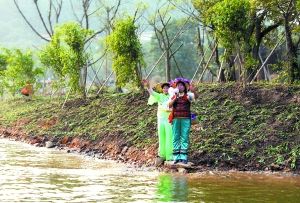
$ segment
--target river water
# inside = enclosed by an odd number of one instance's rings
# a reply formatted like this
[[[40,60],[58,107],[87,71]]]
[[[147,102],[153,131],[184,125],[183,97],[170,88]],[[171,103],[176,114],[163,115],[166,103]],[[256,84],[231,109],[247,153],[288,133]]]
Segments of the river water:
[[[237,202],[246,203],[259,203],[264,202],[277,203],[295,203],[300,202],[300,177],[296,176],[270,175],[239,173],[215,173],[209,172],[201,174],[192,174],[186,175],[161,173],[154,170],[146,169],[139,169],[112,161],[104,160],[97,160],[80,155],[67,153],[53,149],[39,148],[27,144],[1,139],[0,140],[0,202],[114,202],[118,203],[127,202],[193,202],[206,203],[210,202],[231,203]]]

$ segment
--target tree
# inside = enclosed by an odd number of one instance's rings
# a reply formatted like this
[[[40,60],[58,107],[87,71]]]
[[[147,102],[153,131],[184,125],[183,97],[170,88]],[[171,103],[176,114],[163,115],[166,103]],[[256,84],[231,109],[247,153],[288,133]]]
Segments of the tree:
[[[137,29],[134,23],[134,19],[130,17],[126,17],[126,18],[118,20],[115,24],[113,30],[111,34],[107,36],[106,40],[106,44],[108,48],[113,54],[113,69],[116,75],[116,81],[117,87],[123,87],[129,82],[133,82],[137,86],[141,88],[141,79],[142,75],[141,70],[143,63],[144,65],[143,55],[141,49],[141,44],[138,37],[136,33]]]
[[[189,22],[184,25],[186,18],[181,19],[173,20],[169,22],[167,27],[166,27],[169,38],[174,38],[177,32],[179,27],[183,26],[189,28],[183,33],[174,41],[174,45],[170,49],[171,57],[169,58],[171,67],[170,72],[170,78],[180,77],[184,77],[191,78],[195,71],[197,64],[197,60],[198,56],[196,51],[197,45],[195,41],[196,35],[196,31],[197,23],[193,22]],[[150,61],[155,61],[164,51],[163,47],[161,39],[156,37],[158,36],[154,34],[149,42],[147,49],[143,52],[147,52],[147,55],[145,56],[145,60]],[[159,64],[156,73],[161,76],[166,75],[166,60]]]
[[[56,27],[53,35],[51,40],[41,52],[40,55],[41,62],[47,67],[53,70],[58,78],[68,81],[67,85],[74,91],[79,91],[84,98],[86,98],[86,93],[85,89],[86,83],[86,68],[88,61],[88,55],[85,51],[85,40],[89,38],[93,34],[92,31],[82,28],[78,23],[74,23],[65,23],[60,26]],[[83,70],[84,74],[80,74]]]
[[[239,57],[246,69],[244,73],[245,80],[250,81],[261,63],[259,59],[259,49],[264,37],[279,26],[281,22],[277,21],[271,24],[269,19],[270,11],[265,8],[258,5],[257,1],[241,0],[243,1],[235,0],[216,0],[212,1],[194,0],[193,2],[195,6],[204,20],[204,23],[212,30],[220,44],[227,49],[227,61],[233,64],[229,57],[232,54],[239,54]]]
[[[14,95],[20,89],[28,82],[32,84],[36,83],[39,75],[42,75],[43,71],[39,68],[34,68],[33,56],[30,51],[24,52],[18,49],[10,50],[6,49],[2,49],[2,53],[0,54],[2,63],[6,65],[4,66],[1,65],[0,77],[0,81],[2,81],[2,86],[4,90],[2,88],[2,94],[5,90]]]
[[[31,1],[35,8],[34,12],[38,15],[38,20],[40,25],[34,23],[35,21],[30,18],[29,15],[24,12],[22,8],[22,4],[28,3],[27,0],[14,0],[15,5],[22,18],[35,34],[45,41],[50,42],[55,33],[55,27],[65,20],[66,16],[70,14],[70,10],[73,14],[72,19],[76,22],[83,28],[87,30],[94,30],[93,34],[86,38],[84,42],[85,50],[90,52],[88,62],[83,68],[81,79],[85,82],[88,75],[88,68],[92,69],[94,75],[96,72],[93,68],[94,65],[101,61],[102,56],[98,56],[99,51],[95,49],[99,44],[99,39],[104,32],[111,29],[111,26],[118,13],[122,0],[113,0],[109,1],[103,0],[87,0],[69,1],[55,0],[57,1],[49,0],[37,0]],[[55,56],[55,53],[51,54]]]
[[[1,53],[0,56],[0,95],[3,96],[4,92],[4,71],[6,70],[7,66],[7,58],[6,54]]]
[[[290,84],[297,80],[300,81],[300,65],[297,59],[298,57],[298,51],[300,43],[300,33],[299,35],[300,27],[300,0],[263,0],[259,0],[258,3],[262,6],[266,8],[271,11],[272,15],[272,21],[283,21],[284,32],[286,43],[288,66],[289,69],[288,72]]]

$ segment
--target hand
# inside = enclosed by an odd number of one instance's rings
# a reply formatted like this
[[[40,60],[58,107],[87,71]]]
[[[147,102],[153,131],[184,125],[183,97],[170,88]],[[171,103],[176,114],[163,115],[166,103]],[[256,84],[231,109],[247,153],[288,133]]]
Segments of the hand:
[[[189,87],[189,89],[192,93],[193,92],[197,91],[197,87],[195,87],[195,86],[191,84]]]
[[[175,93],[175,96],[173,100],[171,101],[176,102],[178,100],[179,96],[179,94],[177,93]]]
[[[142,82],[144,86],[145,87],[149,89],[150,88],[150,84],[148,80],[144,79],[143,78]]]

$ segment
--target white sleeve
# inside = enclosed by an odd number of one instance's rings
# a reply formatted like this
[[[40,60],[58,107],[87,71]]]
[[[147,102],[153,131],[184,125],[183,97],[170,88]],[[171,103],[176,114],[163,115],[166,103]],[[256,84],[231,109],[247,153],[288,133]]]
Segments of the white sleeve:
[[[153,95],[153,91],[154,92],[152,88],[147,88],[147,92],[148,91],[150,95]]]
[[[190,102],[194,102],[195,100],[195,94],[189,91],[187,94],[188,96],[188,98]]]

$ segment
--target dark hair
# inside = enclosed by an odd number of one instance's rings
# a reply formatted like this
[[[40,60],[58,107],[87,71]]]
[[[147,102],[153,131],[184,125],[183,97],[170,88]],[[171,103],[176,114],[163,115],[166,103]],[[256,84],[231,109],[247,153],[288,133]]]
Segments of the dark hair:
[[[183,81],[179,81],[176,83],[176,86],[180,83],[184,86],[185,90],[184,88],[184,93],[187,93],[187,89],[186,85]]]
[[[161,84],[161,86],[162,90],[164,87],[165,86],[170,87],[170,84],[168,83],[165,83]]]

